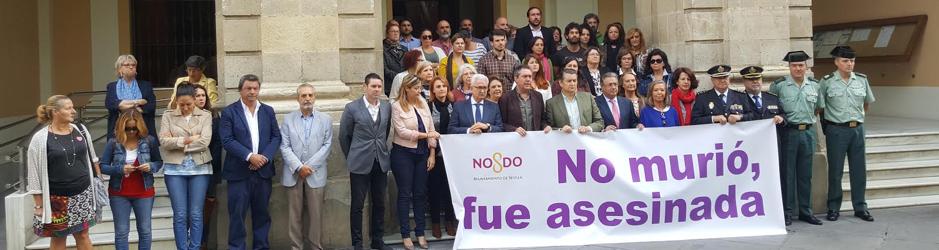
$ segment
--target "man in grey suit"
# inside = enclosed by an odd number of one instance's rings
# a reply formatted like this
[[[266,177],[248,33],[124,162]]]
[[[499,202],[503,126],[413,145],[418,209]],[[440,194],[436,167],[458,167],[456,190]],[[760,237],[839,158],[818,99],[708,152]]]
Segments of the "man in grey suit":
[[[558,128],[565,133],[570,133],[576,129],[579,133],[596,132],[600,132],[603,128],[603,121],[596,103],[593,97],[589,93],[577,92],[578,80],[577,71],[570,69],[565,69],[562,74],[561,85],[562,93],[549,99],[545,105],[545,117],[548,126],[543,130],[547,134],[553,127]]]
[[[363,98],[347,103],[341,118],[339,141],[349,169],[352,201],[350,215],[351,237],[354,250],[363,249],[362,228],[362,212],[366,196],[370,192],[371,199],[370,236],[372,249],[391,249],[382,241],[383,233],[384,199],[386,190],[387,174],[390,167],[390,156],[387,141],[390,130],[391,107],[389,101],[379,99],[383,92],[383,83],[378,74],[370,73],[365,77]]]
[[[315,89],[312,85],[304,83],[297,88],[298,101],[300,109],[286,115],[280,129],[282,141],[280,148],[284,162],[282,178],[281,183],[287,188],[288,212],[288,233],[292,249],[296,250],[305,249],[304,242],[314,249],[324,249],[321,242],[322,228],[322,222],[321,213],[324,201],[324,188],[327,176],[327,158],[331,149],[332,129],[332,122],[330,116],[314,109],[315,95]],[[303,225],[309,226],[307,235],[303,235]],[[304,210],[308,212],[306,221],[302,220]]]

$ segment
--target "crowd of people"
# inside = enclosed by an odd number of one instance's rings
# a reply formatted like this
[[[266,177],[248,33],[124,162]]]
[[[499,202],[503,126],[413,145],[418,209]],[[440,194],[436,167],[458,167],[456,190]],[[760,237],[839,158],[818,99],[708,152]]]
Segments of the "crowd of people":
[[[647,47],[642,31],[613,23],[598,35],[599,16],[588,13],[582,24],[570,23],[562,30],[542,26],[542,10],[534,6],[527,11],[528,25],[514,30],[503,16],[495,20],[494,30],[484,38],[472,37],[472,20],[461,20],[459,33],[452,34],[449,22],[440,20],[434,29],[415,29],[407,19],[389,21],[384,42],[384,76],[372,72],[364,77],[363,96],[347,103],[339,121],[338,141],[346,161],[351,189],[350,236],[354,249],[363,249],[363,213],[366,197],[370,197],[369,246],[373,249],[391,249],[382,242],[387,174],[392,172],[397,187],[396,212],[405,249],[415,248],[412,236],[417,238],[417,247],[427,249],[425,215],[431,215],[431,235],[436,238],[457,233],[457,222],[451,203],[445,167],[437,140],[442,134],[527,133],[584,133],[708,124],[733,124],[744,121],[771,119],[778,128],[781,177],[786,226],[793,217],[820,226],[811,209],[812,154],[815,149],[817,120],[828,138],[829,185],[826,220],[837,221],[842,199],[841,181],[845,156],[849,160],[852,202],[856,217],[873,222],[864,200],[865,174],[863,126],[865,110],[874,100],[866,75],[853,72],[855,52],[840,45],[831,52],[838,70],[817,80],[807,76],[809,55],[797,50],[783,56],[791,71],[763,92],[762,67],[750,65],[738,71],[746,91],[729,89],[732,67],[718,64],[707,71],[714,88],[700,92],[694,71],[686,67],[672,68],[665,51]],[[228,248],[248,249],[245,218],[250,212],[253,249],[269,249],[270,209],[275,154],[283,157],[281,184],[286,188],[290,247],[322,249],[324,188],[333,133],[331,116],[316,110],[316,87],[302,83],[296,90],[298,109],[286,115],[279,125],[272,107],[260,101],[261,78],[248,73],[238,81],[239,100],[221,108],[216,81],[204,75],[205,59],[197,55],[186,60],[187,76],[177,79],[170,105],[162,116],[159,130],[155,125],[156,100],[151,83],[136,79],[137,58],[124,54],[115,61],[116,81],[107,85],[108,139],[102,155],[95,154],[88,129],[74,121],[75,109],[68,96],[54,95],[37,108],[38,120],[49,125],[34,134],[28,150],[28,191],[35,195],[35,234],[52,238],[52,249],[63,249],[67,235],[75,237],[79,250],[92,247],[87,231],[100,219],[101,205],[110,204],[114,215],[115,248],[127,250],[131,210],[135,214],[140,250],[151,246],[151,216],[155,194],[153,173],[163,170],[173,212],[173,228],[177,249],[199,249],[208,234],[206,225],[215,208],[215,186],[223,179],[227,180]],[[106,188],[99,180],[105,175],[111,177]]]

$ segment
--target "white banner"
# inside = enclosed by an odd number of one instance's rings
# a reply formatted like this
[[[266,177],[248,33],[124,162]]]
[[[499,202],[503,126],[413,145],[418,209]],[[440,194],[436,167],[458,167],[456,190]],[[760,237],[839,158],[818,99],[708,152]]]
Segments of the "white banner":
[[[476,135],[445,135],[440,139],[456,216],[460,223],[454,248],[534,247],[696,239],[785,234],[781,196],[775,127],[769,119],[728,125],[706,125],[581,134],[529,132],[525,138],[515,133],[500,133]]]

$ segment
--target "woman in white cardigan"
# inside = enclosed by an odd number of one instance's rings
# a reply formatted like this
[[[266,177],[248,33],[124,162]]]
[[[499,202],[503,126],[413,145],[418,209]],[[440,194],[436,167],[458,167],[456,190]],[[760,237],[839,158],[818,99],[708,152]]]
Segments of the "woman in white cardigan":
[[[94,195],[96,191],[93,182],[92,162],[97,162],[90,136],[85,127],[72,124],[76,112],[70,99],[62,95],[56,95],[48,98],[47,103],[37,108],[37,117],[40,123],[49,124],[33,135],[28,149],[27,170],[28,174],[27,191],[33,195],[35,203],[34,210],[34,232],[41,237],[52,237],[50,249],[64,249],[66,245],[66,236],[73,235],[78,249],[92,249],[92,244],[88,234],[89,228],[96,223],[96,212],[97,206]]]

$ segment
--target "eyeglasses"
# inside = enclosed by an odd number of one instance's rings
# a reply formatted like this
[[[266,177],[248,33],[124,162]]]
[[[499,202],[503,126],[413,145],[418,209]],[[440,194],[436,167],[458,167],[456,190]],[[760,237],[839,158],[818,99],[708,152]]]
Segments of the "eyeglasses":
[[[662,59],[652,59],[649,61],[653,64],[661,64],[665,61]]]
[[[432,39],[432,36],[428,36],[430,35],[426,36],[421,36],[422,39],[429,39],[427,40]]]

